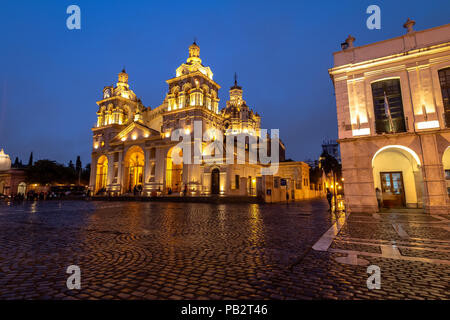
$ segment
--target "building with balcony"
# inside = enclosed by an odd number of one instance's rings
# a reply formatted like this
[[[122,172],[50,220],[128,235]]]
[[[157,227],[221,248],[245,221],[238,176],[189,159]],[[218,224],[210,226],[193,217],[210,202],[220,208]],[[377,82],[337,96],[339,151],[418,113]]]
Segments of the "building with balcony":
[[[414,21],[409,19],[404,25],[406,31],[404,35],[391,39],[358,47],[354,46],[355,39],[350,35],[342,46],[342,50],[334,53],[334,66],[328,71],[335,87],[338,126],[347,208],[355,212],[378,212],[376,188],[381,189],[383,206],[388,207],[423,208],[426,213],[450,213],[450,24],[421,31],[414,31]]]

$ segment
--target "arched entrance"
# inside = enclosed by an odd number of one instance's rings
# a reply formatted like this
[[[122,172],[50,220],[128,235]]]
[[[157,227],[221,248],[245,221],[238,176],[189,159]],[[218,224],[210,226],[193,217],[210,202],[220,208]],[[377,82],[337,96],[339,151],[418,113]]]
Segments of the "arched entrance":
[[[444,152],[442,161],[445,177],[447,194],[448,194],[450,198],[450,145]]]
[[[18,187],[17,194],[25,195],[26,191],[26,186],[27,186],[25,182],[20,182],[22,183],[19,183]]]
[[[218,168],[216,168],[212,170],[211,175],[211,194],[219,194],[220,192],[220,172]]]
[[[125,156],[125,182],[124,186],[126,192],[134,192],[136,186],[136,190],[142,190],[143,186],[143,179],[145,159],[144,152],[141,147],[137,146],[132,146],[127,152]]]
[[[383,205],[385,207],[397,208],[406,207],[422,207],[423,201],[423,180],[420,159],[414,151],[406,147],[399,145],[393,145],[384,147],[377,151],[372,160],[373,173],[375,186],[374,191],[375,193],[375,188],[379,188],[381,192]]]
[[[95,187],[96,192],[100,191],[102,189],[106,189],[107,182],[108,164],[108,160],[106,156],[102,155],[98,160],[97,164],[96,173],[96,189]]]
[[[168,152],[167,156],[166,169],[166,188],[168,192],[181,192],[181,190],[183,179],[183,163],[182,159],[183,155],[182,149],[176,146],[171,148]]]

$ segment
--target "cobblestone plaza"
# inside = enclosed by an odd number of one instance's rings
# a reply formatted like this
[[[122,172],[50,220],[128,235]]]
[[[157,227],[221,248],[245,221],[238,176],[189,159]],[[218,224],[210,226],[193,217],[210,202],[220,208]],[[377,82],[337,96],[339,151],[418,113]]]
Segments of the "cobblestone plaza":
[[[20,204],[0,204],[0,299],[380,299],[449,299],[450,267],[450,217],[443,215],[427,215],[417,211],[392,212],[388,213],[338,215],[328,212],[326,201],[313,200],[287,204],[212,204],[198,203],[69,201],[27,202]],[[66,270],[69,265],[78,265],[81,270],[81,290],[69,290],[66,286],[67,275]],[[371,264],[381,268],[381,289],[368,290],[367,285],[367,268]]]

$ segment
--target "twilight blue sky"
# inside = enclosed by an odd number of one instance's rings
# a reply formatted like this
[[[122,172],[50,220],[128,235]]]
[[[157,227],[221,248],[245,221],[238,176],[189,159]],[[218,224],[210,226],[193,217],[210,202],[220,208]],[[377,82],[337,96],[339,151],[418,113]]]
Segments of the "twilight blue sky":
[[[210,1],[79,1],[21,1],[3,0],[0,11],[0,25],[2,32],[0,58],[0,144],[13,160],[17,155],[26,163],[31,150],[35,159],[47,158],[66,163],[80,154],[84,165],[90,161],[91,141],[91,128],[96,120],[97,105],[103,86],[117,83],[117,73],[125,66],[129,74],[131,87],[147,106],[156,107],[163,101],[167,88],[165,80],[174,77],[176,68],[187,59],[187,49],[195,36],[200,47],[203,64],[210,66],[214,74],[214,80],[222,86],[220,107],[224,107],[236,70],[248,105],[261,114],[263,128],[280,128],[280,134],[287,147],[287,156],[299,160],[318,157],[322,140],[337,137],[336,113],[333,86],[326,70],[332,66],[332,52],[340,50],[340,44],[350,33],[355,37],[357,46],[401,35],[405,32],[402,26],[408,17],[416,20],[416,31],[449,23],[450,0],[423,0],[367,1],[363,0],[315,1],[268,1],[262,0]],[[366,7],[374,3],[381,7],[382,30],[367,30],[366,25]],[[81,7],[81,30],[67,30],[66,25],[66,9],[71,3]]]

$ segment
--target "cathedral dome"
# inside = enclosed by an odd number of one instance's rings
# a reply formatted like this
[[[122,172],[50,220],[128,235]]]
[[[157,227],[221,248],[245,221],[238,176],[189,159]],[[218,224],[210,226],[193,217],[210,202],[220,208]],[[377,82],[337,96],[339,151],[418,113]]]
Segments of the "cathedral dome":
[[[6,171],[10,169],[11,167],[11,161],[9,155],[5,154],[3,149],[1,149],[0,152],[0,171]]]

